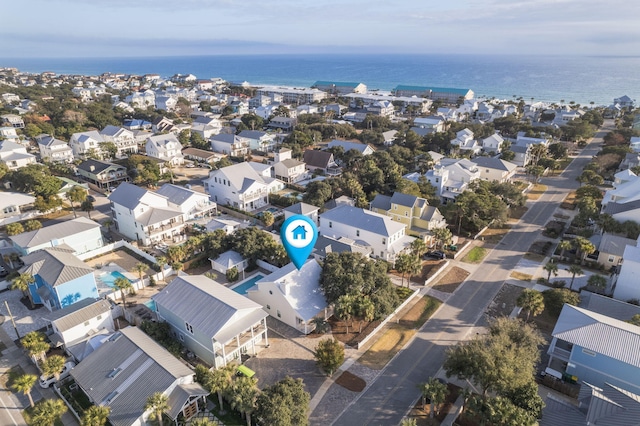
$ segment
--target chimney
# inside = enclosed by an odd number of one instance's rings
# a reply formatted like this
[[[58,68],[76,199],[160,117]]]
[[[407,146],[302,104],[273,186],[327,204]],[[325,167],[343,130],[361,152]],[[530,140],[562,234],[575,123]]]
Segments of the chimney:
[[[94,172],[95,171],[95,167],[94,165],[90,165],[89,169],[90,169],[91,172]]]

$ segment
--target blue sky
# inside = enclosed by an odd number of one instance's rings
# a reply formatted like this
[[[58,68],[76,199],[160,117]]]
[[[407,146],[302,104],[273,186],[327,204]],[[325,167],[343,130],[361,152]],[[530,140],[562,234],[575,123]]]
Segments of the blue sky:
[[[296,0],[10,0],[3,3],[0,30],[0,57],[164,56],[217,54],[286,53],[488,53],[503,54],[640,55],[640,0],[330,0],[318,1]]]

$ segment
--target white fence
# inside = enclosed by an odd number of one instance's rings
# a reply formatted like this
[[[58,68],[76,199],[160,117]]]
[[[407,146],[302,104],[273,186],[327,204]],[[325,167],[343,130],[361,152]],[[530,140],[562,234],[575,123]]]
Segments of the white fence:
[[[93,258],[118,249],[124,247],[132,251],[138,255],[153,263],[156,263],[156,258],[150,254],[143,251],[129,243],[123,240],[121,240],[114,243],[109,244],[102,247],[76,256],[81,260],[85,260]]]
[[[444,271],[449,264],[450,262],[447,260],[435,273],[424,282],[424,286],[426,286],[428,285]]]
[[[257,266],[270,272],[274,272],[281,268],[278,267],[273,265],[259,259],[256,262]]]

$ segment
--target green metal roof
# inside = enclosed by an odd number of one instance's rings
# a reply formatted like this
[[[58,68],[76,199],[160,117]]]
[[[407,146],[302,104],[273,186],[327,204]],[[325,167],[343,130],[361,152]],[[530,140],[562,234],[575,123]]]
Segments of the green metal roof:
[[[443,93],[454,93],[462,95],[466,95],[470,90],[470,89],[445,88],[425,86],[397,85],[394,91],[404,90],[415,91],[427,91]]]
[[[316,81],[313,86],[322,86],[333,85],[339,87],[357,87],[357,86],[362,83],[352,82],[345,82],[325,81]]]

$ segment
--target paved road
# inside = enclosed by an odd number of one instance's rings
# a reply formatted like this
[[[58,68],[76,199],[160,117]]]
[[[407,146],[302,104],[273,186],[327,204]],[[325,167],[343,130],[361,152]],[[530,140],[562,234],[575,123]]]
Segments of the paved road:
[[[519,222],[487,256],[482,267],[477,268],[416,335],[413,341],[391,361],[373,384],[335,420],[334,425],[382,425],[399,424],[418,397],[417,385],[436,375],[444,361],[445,351],[448,347],[466,339],[474,326],[482,320],[484,312],[522,256],[541,231],[541,227],[546,224],[569,191],[578,187],[576,178],[599,148],[605,133],[603,129],[560,176],[545,179],[541,182],[550,186],[537,202],[530,204],[529,209]]]

